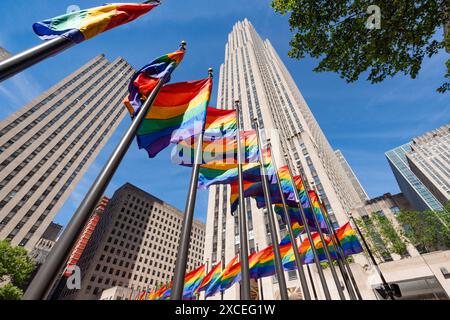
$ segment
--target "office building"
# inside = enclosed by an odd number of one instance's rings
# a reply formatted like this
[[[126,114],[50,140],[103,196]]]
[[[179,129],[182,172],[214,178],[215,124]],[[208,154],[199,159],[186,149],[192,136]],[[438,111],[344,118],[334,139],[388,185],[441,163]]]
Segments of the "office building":
[[[450,201],[450,123],[437,129],[433,130],[413,139],[410,145],[412,151],[406,154],[409,166],[411,170],[436,198],[444,205]]]
[[[130,184],[126,183],[115,192],[105,209],[77,264],[81,273],[81,290],[62,289],[58,295],[60,299],[99,299],[103,291],[114,287],[127,288],[134,292],[147,289],[151,290],[161,284],[169,283],[172,279],[175,266],[183,215],[178,209],[142,190]],[[187,273],[203,263],[203,252],[205,232],[205,225],[199,221],[194,221],[188,258]]]
[[[129,79],[134,70],[124,59],[120,57],[111,62],[103,55],[99,55],[4,120],[0,122],[0,239],[9,239],[13,245],[19,245],[31,250],[35,245],[82,177],[127,113],[121,102],[126,96]]]
[[[423,211],[424,210],[431,210],[438,211],[443,210],[443,206],[411,169],[406,155],[412,152],[411,142],[390,150],[385,155],[401,191],[411,204],[415,210]]]
[[[240,117],[244,129],[254,129],[255,117],[257,117],[260,128],[264,129],[263,135],[271,139],[273,154],[279,167],[285,163],[284,152],[289,159],[295,174],[303,173],[306,177],[306,183],[314,182],[334,224],[342,224],[347,221],[346,212],[362,202],[294,81],[270,42],[261,38],[249,21],[246,19],[235,24],[225,47],[225,62],[221,65],[218,85],[217,104],[219,108],[228,109],[234,108],[235,99],[240,101],[242,111]],[[231,216],[229,202],[229,185],[219,185],[210,187],[207,217],[205,252],[205,259],[214,264],[221,260],[230,261],[239,251],[239,232],[237,215]],[[254,251],[257,245],[261,249],[270,244],[270,239],[265,211],[257,209],[254,200],[246,198],[246,208],[248,219],[249,251]],[[270,299],[279,295],[275,278],[263,278],[264,299]],[[295,271],[287,273],[288,286],[293,298],[298,297],[298,284]],[[239,295],[239,285],[226,291],[225,298],[236,299]]]

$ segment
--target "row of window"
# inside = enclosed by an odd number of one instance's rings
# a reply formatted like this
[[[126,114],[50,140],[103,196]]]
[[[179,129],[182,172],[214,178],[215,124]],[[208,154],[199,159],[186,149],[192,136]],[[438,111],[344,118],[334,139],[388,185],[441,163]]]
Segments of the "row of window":
[[[97,72],[92,72],[88,78],[82,82],[80,86],[84,85],[94,77],[100,71],[104,69],[108,64],[105,59],[98,59],[98,60],[84,69],[77,75],[60,87],[56,89],[49,95],[44,99],[35,105],[26,112],[17,118],[2,129],[0,131],[0,137],[1,137],[10,131],[34,113],[39,110],[42,106],[46,105],[54,98],[70,86],[92,70],[96,67],[102,62],[104,63],[101,67]],[[75,88],[66,95],[65,96],[70,96],[74,94],[79,88]],[[50,113],[48,109],[45,113],[44,117]],[[0,149],[0,153],[4,151],[3,146]],[[41,120],[44,118],[39,118],[36,120]]]
[[[92,134],[88,137],[87,142],[80,147],[76,154],[76,157],[69,161],[58,175],[59,176],[62,172],[66,172],[69,167],[74,163],[76,159],[99,132],[102,128],[104,124],[108,123],[108,126],[104,129],[102,134],[92,146],[79,164],[63,185],[47,207],[26,235],[18,245],[24,246],[41,224],[47,217],[55,206],[76,177],[79,176],[79,173],[83,168],[87,162],[97,150],[98,147],[105,137],[107,136],[111,129],[116,123],[123,113],[125,109],[121,108],[114,118],[110,121],[109,117],[118,109],[112,108],[110,112],[96,128]],[[17,226],[8,237],[12,239],[18,231]],[[50,185],[49,188],[53,188],[56,184],[54,180]],[[125,98],[124,94],[121,99]]]

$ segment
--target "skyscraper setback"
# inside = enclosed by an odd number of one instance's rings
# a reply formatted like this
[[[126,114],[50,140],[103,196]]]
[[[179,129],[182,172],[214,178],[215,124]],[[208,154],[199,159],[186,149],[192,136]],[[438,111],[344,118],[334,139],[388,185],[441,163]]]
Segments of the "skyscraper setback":
[[[102,54],[95,58],[0,123],[0,239],[10,239],[13,245],[21,245],[28,249],[32,249],[69,195],[119,124],[125,115],[125,109],[121,104],[127,93],[128,80],[134,70],[121,56],[111,63]]]
[[[307,179],[306,184],[313,181],[333,221],[341,224],[347,221],[345,212],[360,204],[361,200],[330,145],[288,71],[269,41],[261,39],[249,21],[246,19],[235,24],[225,47],[225,62],[221,65],[217,101],[219,108],[229,109],[234,107],[234,100],[240,100],[242,111],[240,115],[244,130],[254,128],[254,118],[258,117],[259,126],[265,130],[264,135],[270,136],[278,166],[284,164],[284,153],[289,159],[295,174],[302,172]],[[205,256],[212,264],[224,258],[228,261],[239,251],[238,223],[236,215],[232,217],[229,207],[229,185],[210,187],[207,221]],[[256,243],[261,248],[270,243],[264,210],[258,210],[254,201],[246,198],[246,208],[248,217],[249,245],[251,251],[255,251]],[[263,282],[264,290],[272,287],[271,279],[265,278]],[[238,294],[229,289],[225,294],[226,298],[233,298]],[[263,295],[269,299],[277,293],[265,293]],[[277,130],[278,135],[271,134],[271,130]],[[289,275],[290,280],[295,277],[295,271],[293,276]]]

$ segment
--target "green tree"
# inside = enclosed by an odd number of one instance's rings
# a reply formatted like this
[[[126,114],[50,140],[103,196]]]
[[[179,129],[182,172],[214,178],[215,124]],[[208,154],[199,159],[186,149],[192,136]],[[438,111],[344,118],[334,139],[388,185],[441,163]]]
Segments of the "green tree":
[[[330,71],[335,72],[348,82],[355,82],[363,72],[368,72],[368,80],[374,83],[379,83],[387,77],[391,77],[400,72],[414,78],[419,74],[424,57],[430,57],[438,53],[444,47],[450,48],[450,32],[446,29],[446,38],[437,33],[450,19],[449,0],[350,0],[340,1],[318,0],[272,0],[272,6],[276,11],[284,15],[290,13],[289,24],[294,35],[290,42],[291,48],[288,56],[299,59],[309,55],[314,58],[321,59],[314,71],[319,72]],[[366,24],[371,15],[367,10],[370,5],[377,5],[381,11],[381,29],[368,29]],[[449,79],[438,89],[439,93],[450,90],[450,60],[446,62],[447,72],[445,78]]]
[[[402,224],[406,238],[421,252],[430,252],[442,249],[446,249],[450,248],[450,234],[448,226],[444,225],[442,219],[439,219],[440,216],[449,215],[445,212],[423,211],[401,211],[397,216],[398,221]]]
[[[0,299],[20,299],[22,292],[20,288],[27,280],[31,272],[34,270],[35,266],[34,262],[27,256],[27,251],[21,247],[12,247],[7,239],[0,242]]]
[[[390,220],[384,215],[377,213],[371,213],[371,219],[376,222],[378,229],[380,233],[388,243],[388,249],[391,253],[395,253],[402,256],[408,253],[406,245],[399,236],[399,232],[395,229]]]
[[[23,291],[17,287],[10,283],[7,283],[4,287],[0,288],[0,300],[20,300],[23,294]]]

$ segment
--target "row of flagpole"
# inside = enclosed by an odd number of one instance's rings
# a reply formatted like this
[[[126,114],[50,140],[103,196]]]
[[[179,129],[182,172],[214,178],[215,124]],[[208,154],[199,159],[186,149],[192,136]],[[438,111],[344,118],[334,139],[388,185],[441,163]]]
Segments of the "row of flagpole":
[[[69,222],[69,223],[51,251],[43,266],[38,272],[24,294],[23,300],[31,300],[46,299],[50,293],[54,285],[61,276],[70,251],[78,236],[87,222],[91,213],[100,200],[119,165],[129,148],[142,122],[155,100],[161,88],[168,79],[171,73],[167,73],[163,78],[159,79],[157,84],[134,118],[130,126],[111,155],[107,162],[97,177],[83,200]],[[182,41],[180,45],[180,50],[186,50],[186,42]]]
[[[184,280],[186,269],[193,222],[197,191],[198,181],[202,156],[202,150],[203,132],[201,131],[198,135],[194,161],[193,165],[188,194],[182,226],[178,249],[178,251],[175,268],[174,270],[173,285],[171,292],[171,300],[181,300],[183,296]],[[211,67],[208,71],[209,78],[213,78],[213,71]]]

